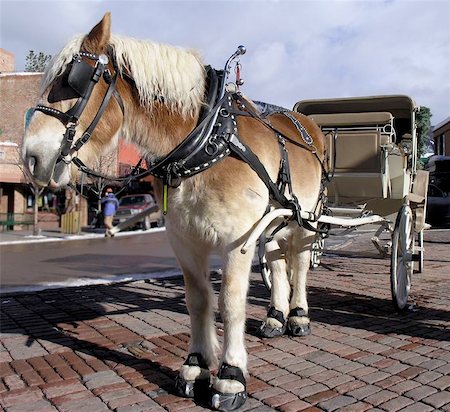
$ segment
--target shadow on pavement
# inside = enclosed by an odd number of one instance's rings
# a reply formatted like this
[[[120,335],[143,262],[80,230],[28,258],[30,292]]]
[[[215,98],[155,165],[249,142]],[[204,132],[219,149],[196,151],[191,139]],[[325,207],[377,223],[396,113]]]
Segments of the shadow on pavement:
[[[144,379],[166,392],[173,392],[176,372],[183,360],[178,351],[168,360],[168,356],[162,356],[157,346],[151,345],[144,349],[139,356],[128,351],[129,345],[138,347],[144,338],[126,329],[127,321],[139,319],[139,315],[156,311],[167,311],[187,317],[182,279],[157,281],[151,283],[164,289],[170,297],[163,297],[153,290],[143,288],[140,294],[137,288],[130,288],[125,284],[77,288],[54,289],[31,294],[4,296],[1,300],[1,317],[0,327],[1,339],[5,346],[9,338],[12,344],[19,335],[27,337],[25,346],[30,347],[36,341],[47,349],[49,346],[58,347],[54,353],[62,353],[67,349],[96,358],[104,362],[113,369],[120,365],[139,371]],[[119,343],[116,339],[122,333],[126,333],[130,336],[135,336],[136,342]],[[154,337],[165,335],[163,331],[149,325]],[[99,333],[88,333],[88,329]],[[121,328],[122,321],[125,327]]]
[[[448,340],[448,332],[445,328],[450,316],[450,311],[432,309],[420,305],[422,297],[413,295],[414,299],[418,305],[401,313],[397,313],[390,299],[382,299],[370,296],[326,288],[308,287],[308,296],[309,312],[312,324],[319,322],[325,325],[332,325],[366,330],[381,334],[395,333],[420,338],[431,338],[444,341]],[[253,282],[250,287],[249,297],[250,304],[267,306],[267,301],[270,297],[262,282]],[[252,320],[249,324],[249,333],[256,335],[259,322]],[[265,300],[254,298],[258,296],[267,296]],[[442,327],[438,324],[442,320]],[[430,325],[431,320],[435,325]]]
[[[187,353],[188,321],[182,279],[152,281],[152,286],[119,284],[71,289],[50,290],[32,294],[7,297],[2,298],[2,311],[1,326],[2,340],[19,335],[27,337],[26,345],[31,346],[35,340],[41,343],[50,342],[73,351],[95,357],[114,369],[121,365],[139,372],[146,381],[167,392],[173,393],[175,375]],[[445,340],[444,329],[437,324],[429,325],[424,321],[449,319],[449,312],[425,308],[399,315],[395,313],[390,301],[326,288],[310,287],[309,292],[310,313],[312,321],[324,324],[362,329],[382,334],[399,333],[414,337],[431,337],[438,340]],[[157,332],[152,335],[158,339],[167,336],[180,339],[183,345],[167,345],[162,352],[160,347],[140,345],[146,340],[152,342],[151,338],[139,336],[139,327],[122,344],[115,340],[120,331],[108,334],[108,329],[122,325],[128,334],[127,323],[136,319],[145,321]],[[258,307],[267,307],[269,295],[261,281],[252,279],[249,292],[249,303]],[[180,322],[180,333],[165,331],[163,323],[152,323],[163,310],[172,320]],[[247,323],[248,334],[255,335],[261,320],[250,318]],[[220,275],[212,274],[213,287],[217,292],[220,287]],[[140,355],[129,348],[134,346],[141,351]],[[105,344],[97,339],[106,337],[109,343]],[[91,330],[97,333],[90,334],[85,330]]]

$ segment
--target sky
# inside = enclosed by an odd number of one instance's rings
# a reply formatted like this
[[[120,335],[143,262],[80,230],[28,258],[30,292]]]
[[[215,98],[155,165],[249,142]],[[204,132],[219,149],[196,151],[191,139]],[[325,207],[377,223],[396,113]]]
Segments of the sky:
[[[206,63],[220,70],[238,45],[244,45],[248,52],[241,57],[243,85],[241,91],[251,98],[291,108],[298,100],[389,94],[406,94],[413,98],[417,104],[429,107],[433,115],[432,125],[438,124],[450,116],[450,0],[283,0],[171,1],[74,0],[42,1],[0,0],[0,47],[16,54],[16,71],[22,71],[25,66],[25,58],[30,50],[55,55],[73,35],[86,33],[110,10],[112,14],[112,29],[114,33],[198,50]]]

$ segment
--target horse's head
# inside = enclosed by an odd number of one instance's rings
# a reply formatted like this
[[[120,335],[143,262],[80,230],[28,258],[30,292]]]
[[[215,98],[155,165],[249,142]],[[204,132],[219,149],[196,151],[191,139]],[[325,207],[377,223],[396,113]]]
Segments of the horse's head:
[[[42,87],[42,94],[25,132],[23,144],[23,158],[37,184],[56,188],[68,185],[76,169],[71,164],[72,157],[77,156],[83,163],[88,164],[114,142],[123,121],[123,114],[119,97],[114,93],[117,69],[113,61],[113,57],[108,47],[111,31],[111,22],[110,15],[108,12],[86,37],[76,39],[69,43],[53,61],[46,70]]]

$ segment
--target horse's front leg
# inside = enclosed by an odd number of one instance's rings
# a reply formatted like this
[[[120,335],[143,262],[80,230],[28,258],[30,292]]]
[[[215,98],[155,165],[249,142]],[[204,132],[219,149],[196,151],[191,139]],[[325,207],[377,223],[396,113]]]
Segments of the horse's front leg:
[[[209,278],[209,267],[208,263],[209,251],[191,242],[186,242],[172,235],[170,239],[183,273],[187,308],[190,316],[191,326],[191,338],[188,357],[180,369],[176,382],[176,390],[183,397],[205,396],[209,393],[210,379],[209,367],[217,365],[217,355],[218,343],[214,325],[214,302],[213,293]]]
[[[240,248],[235,248],[224,256],[224,270],[219,300],[219,307],[224,326],[224,341],[222,358],[217,378],[213,385],[212,404],[213,408],[224,410],[234,410],[243,405],[247,398],[245,374],[247,373],[247,355],[245,344],[246,302],[253,251],[248,251],[244,256],[240,252]]]

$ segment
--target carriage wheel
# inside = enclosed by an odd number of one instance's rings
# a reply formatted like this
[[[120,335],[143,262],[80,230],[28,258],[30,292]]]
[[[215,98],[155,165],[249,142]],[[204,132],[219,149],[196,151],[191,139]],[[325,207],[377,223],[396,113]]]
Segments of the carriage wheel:
[[[325,238],[321,235],[319,235],[316,240],[316,241],[312,243],[311,248],[311,252],[310,267],[313,269],[318,268],[321,262],[321,257],[323,254],[323,252],[325,244]]]
[[[417,258],[418,263],[418,267],[417,271],[418,273],[422,273],[423,272],[424,260],[424,245],[423,234],[423,230],[421,230],[418,234],[418,245],[417,250],[418,260]]]
[[[393,303],[397,310],[402,311],[406,306],[411,284],[411,276],[413,272],[413,257],[414,239],[412,213],[411,208],[405,204],[401,208],[397,216],[394,229],[392,236],[391,271],[391,290]]]

